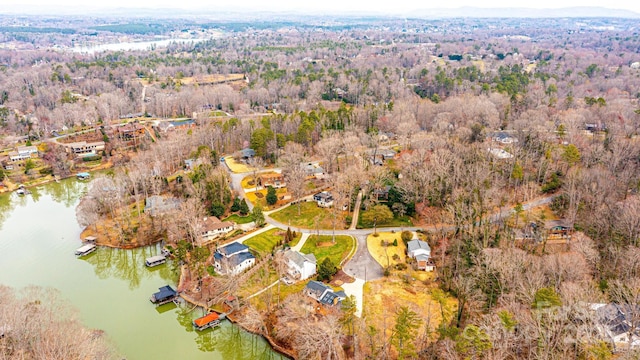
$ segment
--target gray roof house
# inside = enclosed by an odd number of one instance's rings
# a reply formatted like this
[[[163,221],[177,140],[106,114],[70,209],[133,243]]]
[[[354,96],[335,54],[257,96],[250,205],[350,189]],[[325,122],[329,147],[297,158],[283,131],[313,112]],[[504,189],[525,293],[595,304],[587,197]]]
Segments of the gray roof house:
[[[346,294],[342,291],[334,292],[332,288],[320,282],[312,280],[306,286],[304,290],[305,294],[311,297],[322,304],[325,305],[331,306],[339,304],[346,298]]]
[[[614,346],[614,350],[622,348],[640,348],[640,329],[633,326],[634,320],[640,313],[640,305],[634,305],[610,303],[608,304],[592,304],[591,308],[596,311],[597,327],[602,337],[611,342]]]
[[[417,269],[429,271],[434,271],[435,265],[431,257],[431,250],[429,244],[426,242],[418,239],[414,239],[407,243],[407,251],[408,255],[416,260]]]
[[[294,250],[288,250],[283,254],[287,260],[288,270],[289,275],[295,279],[304,280],[316,274],[316,267],[317,261],[314,254],[304,254]]]

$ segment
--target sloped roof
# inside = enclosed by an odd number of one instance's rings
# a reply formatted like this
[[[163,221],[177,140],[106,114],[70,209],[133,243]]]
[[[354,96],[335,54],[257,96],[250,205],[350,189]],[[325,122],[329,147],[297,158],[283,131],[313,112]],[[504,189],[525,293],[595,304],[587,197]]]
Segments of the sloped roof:
[[[338,295],[332,291],[327,291],[322,297],[319,301],[324,304],[329,305],[334,305],[336,301],[335,299],[338,298],[338,300],[340,300]]]
[[[214,216],[210,216],[212,217],[208,217],[204,218],[203,230],[206,231],[211,231],[215,230],[229,227],[233,227],[233,223],[227,221],[223,222],[216,217]]]
[[[310,253],[303,256],[309,261],[315,264],[317,264],[317,260],[314,254],[312,253]]]
[[[347,297],[346,293],[345,292],[341,290],[342,291],[335,292],[336,296],[342,300],[346,299]]]
[[[231,266],[235,267],[241,264],[245,261],[249,259],[255,259],[255,256],[249,252],[241,252],[236,254],[229,257],[229,262]]]
[[[416,256],[416,260],[422,261],[426,261],[428,262],[430,258],[431,257],[421,254]]]
[[[332,194],[326,191],[322,191],[324,192],[321,192],[314,194],[313,198],[319,201],[322,200],[326,202],[326,201],[330,201],[333,200]]]
[[[202,317],[198,318],[193,321],[196,326],[200,327],[219,319],[219,315],[215,312],[212,312]]]
[[[417,250],[422,249],[426,250],[430,252],[431,251],[430,247],[428,243],[424,241],[416,239],[412,240],[407,243],[408,250],[409,252],[413,252]]]
[[[290,260],[294,262],[299,268],[303,268],[304,266],[304,262],[307,261],[311,262],[315,264],[316,262],[315,255],[311,254],[306,255],[294,250],[290,250],[285,252],[285,257]]]
[[[325,292],[329,287],[322,283],[318,281],[313,280],[306,284],[306,289],[310,290],[317,293],[321,295],[321,294]]]
[[[171,286],[167,285],[160,288],[159,287],[159,292],[153,294],[153,298],[154,297],[156,301],[161,301],[165,299],[167,299],[176,295],[177,293]]]
[[[250,157],[254,157],[255,155],[255,150],[250,148],[246,148],[241,150],[242,157],[246,157],[246,158]]]
[[[218,248],[217,252],[218,252],[223,255],[227,256],[227,257],[236,253],[244,252],[248,252],[249,248],[245,245],[237,242],[233,242],[223,247]]]

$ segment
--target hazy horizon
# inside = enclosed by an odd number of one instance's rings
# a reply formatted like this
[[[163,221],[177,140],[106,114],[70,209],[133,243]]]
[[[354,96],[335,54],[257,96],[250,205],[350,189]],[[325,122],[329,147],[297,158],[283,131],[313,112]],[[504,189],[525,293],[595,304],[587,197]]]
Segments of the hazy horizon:
[[[72,0],[62,0],[54,5],[47,1],[39,0],[8,0],[0,12],[0,14],[26,14],[49,15],[75,13],[99,14],[104,11],[109,12],[124,12],[134,10],[144,10],[157,12],[174,11],[178,14],[195,12],[204,15],[221,11],[254,13],[259,12],[288,12],[308,14],[350,14],[354,13],[388,15],[422,15],[426,13],[441,14],[448,17],[460,13],[464,16],[474,16],[474,14],[465,14],[466,9],[481,9],[479,16],[492,16],[491,11],[496,10],[496,16],[509,16],[509,12],[513,12],[520,16],[526,16],[529,11],[533,17],[544,16],[545,13],[556,14],[560,11],[560,16],[582,16],[582,14],[562,13],[562,9],[575,8],[583,9],[588,16],[598,16],[598,12],[589,10],[606,9],[609,13],[603,13],[604,17],[611,16],[640,15],[640,3],[631,4],[625,1],[615,0],[608,2],[606,7],[599,2],[590,0],[586,1],[565,0],[559,1],[545,0],[521,6],[505,6],[505,2],[497,0],[490,0],[479,4],[469,0],[455,0],[447,2],[447,6],[428,4],[417,4],[412,0],[400,0],[393,2],[372,1],[366,2],[360,0],[347,3],[331,0],[305,3],[289,0],[278,0],[267,2],[255,0],[246,0],[240,3],[224,0],[215,4],[204,4],[200,1],[192,0],[185,0],[178,2],[166,0],[141,0],[137,1],[113,0],[107,3],[87,5],[86,1]]]

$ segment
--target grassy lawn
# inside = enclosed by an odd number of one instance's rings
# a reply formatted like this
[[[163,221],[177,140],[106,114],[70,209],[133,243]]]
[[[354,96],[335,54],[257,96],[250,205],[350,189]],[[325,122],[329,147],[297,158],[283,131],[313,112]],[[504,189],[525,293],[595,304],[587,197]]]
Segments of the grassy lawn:
[[[300,293],[305,287],[309,280],[305,280],[291,285],[287,285],[281,282],[280,284],[275,286],[250,300],[253,305],[259,310],[266,310],[267,306],[266,305],[269,301],[273,306],[284,299],[293,294]]]
[[[182,170],[180,170],[175,173],[167,177],[167,182],[170,183],[174,181],[175,181],[178,176],[183,176],[184,178],[184,171]]]
[[[298,204],[291,205],[281,210],[270,215],[272,218],[284,224],[289,224],[296,227],[312,229],[316,229],[316,221],[318,221],[318,229],[333,229],[333,218],[331,209],[318,207],[316,202],[300,202],[300,215],[298,215]],[[336,225],[336,229],[344,229],[344,217],[341,213],[335,220]]]
[[[237,224],[245,224],[254,221],[253,217],[252,215],[242,216],[241,216],[237,214],[233,214],[228,217],[222,220],[225,221],[231,221],[236,223]]]
[[[242,179],[241,184],[242,188],[246,189],[255,188],[257,185],[253,175],[249,175]],[[267,175],[280,174],[274,171],[270,171],[268,172],[261,172],[258,176],[263,175]]]
[[[249,278],[246,282],[242,284],[240,289],[238,295],[245,298],[265,288],[269,285],[277,280],[278,276],[272,264],[268,264],[267,266],[264,266]]]
[[[256,187],[256,183],[252,174],[248,176],[244,177],[241,182],[241,185],[243,189],[247,189]]]
[[[436,329],[443,319],[441,314],[444,313],[446,322],[450,321],[456,313],[457,305],[456,299],[445,295],[431,279],[421,280],[411,277],[408,283],[398,277],[393,276],[367,282],[364,286],[364,295],[363,318],[367,319],[367,324],[372,325],[379,329],[383,329],[385,322],[387,330],[385,334],[388,339],[391,335],[392,328],[389,324],[390,318],[395,319],[395,312],[401,306],[406,306],[417,313],[422,322],[420,328],[424,329],[425,321],[429,321],[431,329]],[[434,330],[431,336],[435,339],[437,334]],[[433,276],[433,272],[428,275]],[[440,298],[440,303],[436,300]]]
[[[283,239],[286,232],[285,230],[277,229],[273,229],[268,231],[261,233],[244,241],[244,244],[252,249],[262,256],[263,256],[271,252],[278,242]],[[297,233],[294,242],[297,243],[300,239],[301,235]]]
[[[397,217],[397,216],[387,222],[383,223],[377,223],[376,226],[379,227],[400,227],[404,226],[411,227],[413,226],[413,222],[411,218],[407,216]],[[359,217],[358,221],[357,228],[361,229],[362,228],[368,228],[373,227],[363,222],[362,217],[363,211],[359,211]]]
[[[355,246],[355,241],[351,236],[341,235],[337,235],[335,243],[332,242],[333,237],[330,235],[323,235],[319,236],[311,234],[300,251],[304,254],[313,253],[317,260],[318,265],[328,256],[337,267],[343,259],[348,255]]]
[[[392,233],[390,232],[379,232],[377,238],[370,234],[367,238],[367,245],[369,252],[376,261],[384,268],[400,263],[405,263],[406,251],[406,247],[401,238],[401,232]],[[382,247],[381,243],[382,239],[383,240],[390,245]],[[397,246],[393,246],[393,241],[397,239]],[[394,255],[398,255],[399,259],[397,260],[393,259]]]
[[[283,205],[283,202],[281,201],[276,202],[276,204],[272,206],[267,205],[266,199],[267,189],[245,193],[246,199],[255,205],[261,205],[263,208],[263,210],[270,210],[278,207],[279,206]],[[281,189],[276,189],[276,193],[279,198],[286,194],[287,191],[286,188],[279,188]]]
[[[226,158],[225,156],[225,162],[232,172],[237,173],[241,173],[248,172],[252,171],[252,167],[249,166],[245,164],[238,162],[231,156],[227,156]]]

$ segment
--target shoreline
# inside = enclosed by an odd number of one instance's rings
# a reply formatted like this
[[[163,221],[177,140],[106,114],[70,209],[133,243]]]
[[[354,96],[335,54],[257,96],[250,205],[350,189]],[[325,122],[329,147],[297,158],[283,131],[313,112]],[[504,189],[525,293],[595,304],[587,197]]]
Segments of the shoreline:
[[[7,186],[7,182],[6,181],[8,178],[4,180],[5,186],[0,189],[0,194],[8,192],[12,192],[18,189],[18,185],[22,185],[26,188],[30,188],[46,184],[53,182],[57,182],[71,178],[77,175],[74,173],[67,176],[58,178],[57,176],[53,175],[47,175],[47,177],[43,177],[38,179],[34,179],[35,183],[23,184],[18,184],[8,181],[11,186]],[[81,170],[84,172],[92,173],[96,171],[104,170],[109,169],[114,167],[110,161],[100,165],[93,169]]]
[[[284,348],[275,341],[271,336],[260,331],[253,331],[250,329],[246,328],[237,322],[234,318],[233,313],[227,315],[227,319],[233,324],[250,333],[264,338],[272,349],[280,354],[285,356],[290,359],[296,359],[296,356],[293,354],[291,349]],[[187,294],[183,294],[181,290],[185,283],[184,276],[185,273],[183,264],[180,269],[180,277],[177,286],[178,292],[182,298],[186,302],[192,305],[204,308],[203,309],[215,311],[206,304],[194,299]]]

